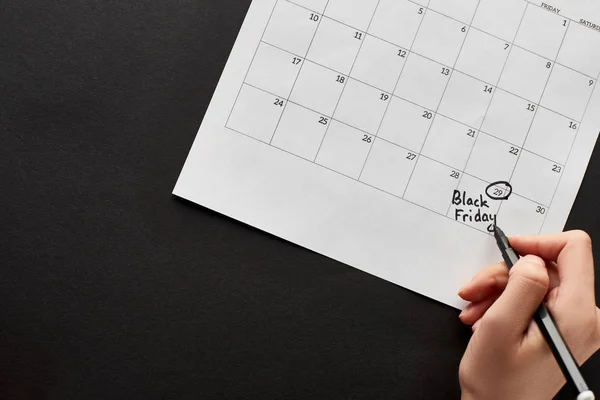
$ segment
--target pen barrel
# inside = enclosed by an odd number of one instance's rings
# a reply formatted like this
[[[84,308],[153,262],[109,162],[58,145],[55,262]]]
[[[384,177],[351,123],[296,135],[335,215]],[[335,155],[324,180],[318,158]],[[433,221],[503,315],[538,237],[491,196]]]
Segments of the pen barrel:
[[[534,318],[546,340],[553,354],[569,385],[579,393],[589,390],[589,389],[579,369],[578,364],[567,345],[558,328],[552,316],[543,303],[537,311]]]
[[[503,250],[502,253],[503,258],[509,269],[513,267],[518,261],[520,257],[519,256],[512,248],[509,247]]]

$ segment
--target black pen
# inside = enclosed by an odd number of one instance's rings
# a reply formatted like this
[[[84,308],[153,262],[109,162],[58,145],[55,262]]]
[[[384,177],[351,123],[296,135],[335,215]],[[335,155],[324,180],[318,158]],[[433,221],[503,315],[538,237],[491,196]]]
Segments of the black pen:
[[[543,302],[536,312],[534,319],[542,332],[546,340],[566,379],[579,394],[576,400],[594,400],[595,396],[589,389],[583,377],[576,361],[559,331],[553,318]],[[494,229],[494,235],[498,246],[509,269],[514,266],[520,257],[511,246],[507,237],[499,227],[495,224]]]

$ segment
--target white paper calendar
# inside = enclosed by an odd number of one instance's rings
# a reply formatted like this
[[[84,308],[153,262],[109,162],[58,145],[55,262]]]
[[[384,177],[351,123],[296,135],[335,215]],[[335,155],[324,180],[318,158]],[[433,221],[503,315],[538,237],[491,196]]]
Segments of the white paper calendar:
[[[175,189],[175,194],[367,272],[453,306],[464,306],[455,293],[480,268],[502,259],[488,230],[495,221],[510,234],[562,231],[569,214],[600,130],[600,3],[596,0],[558,0],[551,3],[521,0],[254,0]]]

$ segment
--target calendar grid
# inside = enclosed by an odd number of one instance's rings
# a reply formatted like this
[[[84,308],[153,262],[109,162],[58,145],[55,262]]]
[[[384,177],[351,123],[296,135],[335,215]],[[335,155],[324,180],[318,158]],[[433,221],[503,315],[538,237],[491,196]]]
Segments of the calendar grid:
[[[466,227],[479,232],[487,233],[476,227],[455,219],[449,217],[439,212],[426,207],[423,205],[407,199],[403,199],[403,198],[378,187],[359,180],[336,170],[323,165],[313,163],[305,158],[303,158],[298,155],[276,146],[272,145],[270,146],[291,156],[309,162],[336,174],[354,181],[388,195],[411,204],[418,207],[436,214],[449,220],[460,224]],[[229,127],[226,128],[238,134],[263,144],[265,144],[264,142],[249,135]],[[518,196],[527,200],[529,200],[522,196]]]
[[[543,207],[550,208],[558,190],[566,164],[569,162],[574,145],[581,126],[581,122],[585,118],[595,87],[591,91],[581,120],[576,120],[560,112],[553,110],[554,106],[544,103],[548,106],[541,106],[546,90],[553,75],[556,65],[590,79],[590,87],[598,81],[600,76],[594,77],[577,69],[558,62],[559,56],[572,23],[578,23],[571,19],[564,16],[560,16],[569,22],[563,34],[559,48],[553,60],[527,48],[515,44],[530,4],[542,9],[544,9],[529,0],[525,0],[525,7],[512,42],[509,42],[495,34],[473,26],[482,0],[477,1],[473,14],[468,24],[434,9],[429,8],[431,1],[427,0],[427,5],[411,0],[406,1],[423,8],[419,14],[423,14],[419,22],[409,47],[401,46],[376,34],[371,33],[371,27],[382,0],[377,0],[373,13],[370,18],[365,31],[350,24],[333,17],[335,15],[326,15],[331,5],[331,0],[327,0],[322,12],[315,11],[291,0],[277,0],[270,13],[268,21],[264,28],[257,46],[254,52],[250,66],[247,70],[242,84],[238,92],[226,122],[225,127],[232,131],[269,145],[279,150],[315,164],[321,167],[354,180],[379,191],[393,196],[481,232],[488,233],[485,229],[467,223],[459,219],[448,216],[453,205],[449,206],[445,214],[440,211],[414,201],[406,196],[420,159],[429,160],[453,170],[461,172],[454,189],[460,188],[465,175],[487,184],[491,184],[488,179],[466,172],[470,160],[479,139],[484,135],[494,138],[503,143],[513,146],[519,150],[508,182],[512,181],[523,152],[534,155],[539,158],[560,166],[562,172],[558,178],[558,183],[555,188],[548,204],[525,196],[515,191],[513,195]],[[263,140],[228,126],[245,85],[275,97],[282,107],[269,140]],[[362,178],[374,147],[379,140],[393,147],[406,150],[417,155],[401,196],[363,180]],[[276,145],[278,141],[273,142],[288,108],[289,103],[325,118],[325,127],[316,153],[312,159],[307,158]],[[299,55],[294,52],[270,42],[265,36],[277,7],[281,3],[288,3],[314,13],[318,18],[316,26],[304,55]],[[375,84],[367,82],[352,76],[367,37],[371,37],[406,52],[404,60],[392,91],[378,88]],[[335,122],[365,134],[365,138],[369,137],[368,141],[363,139],[369,146],[357,177],[348,174],[323,164],[323,159],[318,160],[331,127],[331,122]],[[452,79],[458,73],[486,85],[486,92],[488,86],[493,88],[487,107],[478,129],[470,124],[449,116],[442,112],[442,106]],[[452,67],[415,50],[414,47],[426,16],[431,12],[465,26],[466,30]],[[398,88],[409,60],[416,56],[450,70],[439,101],[436,102],[435,110],[431,107],[420,105],[418,100],[414,100],[395,94]],[[527,149],[527,140],[532,129],[540,108],[547,110],[577,125],[574,139],[570,146],[566,159],[561,162],[555,161],[543,154]],[[431,122],[418,151],[380,136],[380,132],[394,98],[432,112]],[[466,72],[458,65],[470,31],[477,31],[504,43],[510,44],[510,48],[504,61],[498,78],[495,84]],[[485,130],[485,123],[496,95],[498,91],[508,94],[529,103],[535,107],[528,129],[521,144],[516,144],[507,139],[498,136]],[[331,21],[356,31],[360,42],[353,59],[346,60],[350,69],[345,73],[319,62],[311,56],[311,49],[324,19]],[[251,69],[263,44],[296,57],[301,61],[292,84],[287,93],[277,94],[248,82]],[[522,50],[536,57],[552,62],[551,68],[538,101],[526,97],[518,90],[520,94],[514,93],[510,90],[499,87],[508,63],[514,48]],[[336,73],[343,78],[341,89],[331,115],[310,107],[302,103],[304,100],[295,101],[291,100],[293,92],[297,85],[303,69],[307,62],[326,70]],[[465,127],[474,129],[478,134],[474,138],[466,160],[462,168],[458,165],[454,166],[449,163],[436,159],[427,149],[428,155],[423,154],[436,120],[441,117]],[[360,83],[366,87],[374,89],[381,92],[382,100],[387,102],[384,108],[382,117],[376,127],[372,126],[373,131],[369,131],[365,128],[343,121],[345,117],[335,118],[336,113],[341,103],[345,93],[351,81]],[[505,201],[501,201],[495,215],[499,214]],[[546,220],[547,214],[544,210],[543,221],[540,230],[542,229]],[[331,147],[327,148],[325,152],[331,153]],[[330,139],[327,144],[330,147],[331,143]],[[540,197],[535,193],[533,197]],[[366,24],[367,18],[362,21]],[[457,48],[459,43],[457,39],[456,44]],[[391,88],[393,81],[389,83]],[[297,96],[294,100],[298,100]]]
[[[318,166],[343,177],[350,179],[361,184],[398,199],[409,203],[427,211],[432,212],[439,216],[462,225],[478,232],[490,233],[459,220],[456,220],[442,213],[415,202],[408,199],[405,199],[390,192],[357,179],[328,167],[317,164]],[[274,145],[270,146],[289,155],[304,161],[313,162],[286,150]],[[265,143],[247,134],[229,127],[226,128],[245,137],[263,144]],[[519,197],[537,204],[540,204],[523,196],[516,194]]]
[[[294,101],[286,99],[285,101],[308,110],[327,118],[332,121],[340,123],[366,134],[371,135],[371,133],[353,125],[335,118],[327,114],[323,114],[316,110]],[[564,167],[564,164],[555,160],[549,158],[543,155],[526,149],[527,152],[545,160]],[[517,144],[513,143],[482,130],[479,132],[481,132],[502,142],[522,149],[522,147]],[[437,114],[449,120],[466,126],[466,127],[475,129],[477,128],[465,124],[442,113]],[[278,97],[278,95],[269,91],[248,83],[243,84],[269,94],[274,97]],[[416,149],[398,145],[388,140],[386,140],[378,136],[377,139],[384,140],[397,146],[404,148],[408,151],[419,153]],[[394,95],[393,97],[420,107],[420,105],[404,98]],[[457,166],[452,166],[436,160],[433,160],[456,170]],[[353,78],[349,78],[355,81],[368,85],[360,80]],[[545,107],[539,106],[540,108],[546,109]],[[573,121],[578,123],[580,121]],[[548,110],[554,112],[554,111],[547,109]]]
[[[350,124],[325,115],[325,116],[331,120],[357,130],[365,134],[369,134],[368,132]],[[401,148],[407,151],[416,153],[416,150],[404,147],[384,138],[378,137],[377,139],[385,142],[396,147]],[[420,154],[422,155],[418,156],[433,161],[451,169],[457,169],[457,167],[448,164],[425,155]],[[517,192],[513,193],[522,198],[542,206],[549,207],[549,205],[541,203],[540,202],[527,197]],[[488,184],[493,183],[469,173],[460,171],[465,175],[479,180]],[[288,100],[292,104],[306,109],[316,113],[316,111],[294,101]],[[247,83],[243,83],[246,85],[274,96],[277,95]],[[312,163],[331,170],[330,168],[314,162],[315,161],[296,155],[295,156]],[[266,143],[232,128],[228,127],[227,128],[237,133],[239,133],[263,143]],[[340,172],[339,173],[343,176],[362,183],[366,183],[358,178],[358,179]],[[536,153],[528,151],[530,153],[551,162],[555,163],[555,161],[546,158]],[[269,145],[290,154],[293,154],[273,144]],[[402,197],[394,195],[394,196],[402,199]]]
[[[490,36],[501,41],[511,44],[511,47],[515,47],[532,54],[544,59],[549,60],[548,58],[531,50],[513,43],[515,39],[511,42],[494,34],[473,26],[470,26],[470,30],[475,30]],[[323,17],[340,24],[365,33],[375,38],[403,49],[403,46],[400,46],[386,39],[365,31],[363,31],[355,27],[344,22],[329,16],[323,15]],[[423,6],[422,4],[409,0],[405,0],[414,4],[419,5],[425,8],[427,12],[434,13],[459,23],[468,26],[463,22],[446,14],[436,10],[428,8],[428,6]],[[585,76],[591,79],[595,79],[594,77],[585,73],[558,62],[555,62],[556,64]],[[281,1],[286,1],[307,10],[308,11],[317,12],[300,4],[299,4],[292,0],[278,0]],[[416,52],[414,53],[442,65],[444,64],[434,60]],[[566,17],[563,18],[573,23],[574,21]],[[529,4],[536,5],[526,0],[522,0]],[[474,77],[472,78],[477,79],[483,82],[481,79]],[[452,66],[445,65],[447,68]]]
[[[542,106],[530,99],[524,97],[518,94],[505,89],[467,73],[466,73],[459,69],[455,69],[455,70],[468,77],[484,84],[488,84],[493,86],[494,92],[499,91],[506,93],[535,105],[536,107],[540,107],[548,110],[560,116],[580,124],[580,120],[577,120],[554,110]],[[347,77],[350,79],[354,80],[381,92],[389,94],[397,98],[431,111],[434,111],[420,104],[414,102],[409,99],[399,96],[392,91],[390,92],[387,91],[355,77]],[[400,46],[396,46],[400,49],[407,51],[407,60],[410,55],[414,54],[445,67],[449,66],[413,51],[411,51]],[[314,61],[308,58],[303,61],[308,61],[320,67],[332,71],[345,77],[348,76],[339,71]],[[281,48],[265,41],[262,41],[260,42],[296,57],[302,57],[302,56]],[[470,128],[477,129],[477,127],[469,125],[438,112],[437,114],[453,121],[464,125]],[[481,131],[488,135],[509,144],[521,147],[521,145],[511,142],[496,136],[486,131]],[[269,93],[275,96],[283,97],[289,102],[289,96],[285,97],[265,90],[257,87],[259,89]],[[310,110],[328,117],[330,116],[316,110]],[[581,73],[580,74],[590,78],[597,79]],[[376,36],[368,34],[376,39],[380,39]],[[548,160],[556,162],[556,161],[549,159]],[[574,70],[574,71],[579,73],[579,71]],[[557,63],[556,63],[556,65],[562,65]],[[247,84],[249,83],[245,82],[243,83]]]
[[[556,56],[551,66],[551,70],[549,74],[541,94],[539,101],[535,103],[539,105],[542,101],[555,68],[555,64],[559,54],[561,50],[570,27],[571,21],[567,22],[567,28],[564,33]],[[524,140],[523,148],[525,147],[528,138],[539,111],[539,106],[534,110],[534,115]],[[518,164],[521,158],[523,151],[522,149],[517,156],[517,160],[508,181],[512,181]],[[502,201],[499,208],[498,213],[499,214],[506,201]],[[580,126],[579,123],[577,131],[579,130]],[[529,1],[527,7],[529,7]],[[573,142],[575,142],[576,136]],[[561,177],[564,172],[563,170]],[[568,157],[567,160],[568,163]]]
[[[260,40],[253,54],[252,61],[251,59],[250,66],[254,63],[257,53],[261,43],[263,42],[264,36],[270,23],[272,18],[275,11],[275,5],[270,13],[269,17],[265,26],[262,32]],[[239,99],[240,94],[243,87],[243,84],[242,84],[236,96],[234,104],[235,105]],[[227,119],[226,126],[228,125],[234,108],[232,107],[230,111]],[[248,68],[245,74],[244,79],[244,83],[247,79],[251,68]]]
[[[381,0],[377,0],[377,4],[373,13],[371,17],[366,31],[364,31],[365,37],[361,42],[351,67],[347,75],[346,80],[339,96],[331,117],[335,116],[335,114],[339,106],[341,100],[347,87],[349,79],[355,66],[361,50],[363,46],[368,32],[374,18],[376,12]],[[326,138],[330,128],[331,124],[329,124],[326,129],[314,159],[315,164],[318,157],[324,142]],[[357,31],[361,31],[360,29]]]
[[[280,124],[288,104],[289,100],[288,100],[296,85],[302,69],[305,64],[306,58],[308,54],[316,36],[319,28],[324,17],[321,17],[317,22],[317,26],[313,35],[311,41],[305,54],[302,58],[301,64],[293,84],[286,97],[286,101],[279,119],[271,137],[269,144],[271,144],[274,136]],[[324,11],[326,10],[330,0],[327,0]],[[260,42],[265,42],[262,37]]]
[[[479,128],[478,130],[479,134],[475,139],[470,152],[467,158],[465,165],[465,169],[469,162],[482,131],[481,130],[483,127],[488,114],[497,91],[511,54],[514,47],[513,47],[520,30],[528,8],[528,4],[522,14],[522,15],[514,36],[510,44],[509,52],[504,63],[496,83],[494,86],[495,90],[493,92],[489,103]],[[459,181],[457,187],[460,187],[465,172],[460,176]],[[452,204],[450,204],[446,212],[449,213],[452,207]],[[522,146],[518,146],[521,152],[523,151]],[[523,147],[525,143],[523,140]],[[499,209],[498,212],[499,215]]]
[[[418,26],[410,47],[407,51],[406,59],[401,69],[393,89],[391,93],[393,98],[394,96],[409,58],[413,53],[412,51],[423,22],[424,18],[428,11],[427,6],[424,11],[424,14]],[[360,180],[362,176],[372,150],[375,144],[379,137],[378,136],[392,101],[392,98],[387,104],[385,109],[381,120],[378,126],[373,142],[370,147],[365,160],[361,169],[358,180]],[[364,82],[360,82],[366,85],[370,85]],[[375,38],[377,36],[371,35]],[[428,2],[429,5],[430,0]]]
[[[562,181],[562,177],[563,177],[566,170],[566,165],[571,158],[571,156],[576,140],[574,140],[570,147],[564,169],[563,173],[561,175],[551,198],[550,205],[549,203],[548,208],[551,208],[554,202],[557,193],[559,188]],[[588,109],[594,94],[598,88],[596,84],[593,90],[588,99],[583,115],[584,115],[584,119],[587,114]],[[546,213],[543,220],[542,225],[539,232],[541,232],[546,222],[548,213]],[[578,126],[578,130],[577,135],[581,129],[581,122]],[[596,78],[596,83],[600,78],[600,73]]]
[[[526,2],[530,4],[547,12],[552,12],[550,11],[538,4],[530,0],[523,0]],[[562,15],[561,16],[562,18],[567,20],[573,23],[584,26],[589,29],[588,27],[569,17]],[[410,1],[412,0],[407,0]]]
[[[456,70],[456,65],[457,65],[469,32],[480,4],[481,0],[478,0],[477,6],[466,31],[460,49],[456,58],[454,64],[451,68],[450,73],[443,92],[434,114],[432,121],[418,154],[420,156],[422,155],[425,145],[437,118],[439,114],[439,110],[445,96],[451,80]],[[414,175],[418,163],[418,159],[414,167],[404,191],[403,198],[405,197],[411,181]],[[462,173],[464,168],[462,168],[460,173]],[[458,184],[455,186],[458,187]],[[466,169],[466,163],[465,166]]]
[[[551,66],[551,70],[546,81],[545,85],[539,100],[536,104],[540,104],[541,103],[546,91],[556,64],[553,62]],[[534,115],[532,121],[525,137],[524,144],[526,143],[538,113],[540,107],[538,106],[534,112]],[[568,31],[569,25],[570,27],[570,22],[569,22],[562,39],[556,58],[558,57],[558,53],[560,53],[560,49],[561,49]],[[509,180],[513,178],[516,167],[516,164],[515,166]],[[517,163],[520,158],[521,153],[520,152],[517,158]]]
[[[430,61],[459,72],[482,83],[493,85],[495,89],[503,91],[521,99],[528,101],[537,106],[540,104],[530,98],[526,98],[516,93],[498,87],[500,80],[495,84],[484,80],[473,75],[436,60],[387,40],[371,33],[362,30],[326,15],[322,14],[320,18],[325,18],[363,33],[374,38],[390,44],[407,51],[407,57],[411,54],[415,54]],[[530,50],[517,45],[514,42],[518,33],[518,30],[512,42],[508,42],[511,46],[509,52],[515,47],[541,58],[545,60],[551,61],[553,65],[559,65],[564,68],[568,69],[596,81],[598,79],[585,73],[560,63],[555,60],[551,60]],[[345,77],[350,75],[319,63],[304,56],[294,53],[268,42],[261,38],[261,43],[267,44],[292,55],[309,61],[321,67],[335,72]],[[505,40],[490,33],[469,25],[469,30],[473,29],[505,42]],[[462,24],[462,22],[437,11],[431,9],[425,8],[425,12],[432,12],[453,20]],[[316,13],[317,12],[298,4],[291,0],[277,0],[287,2]],[[550,110],[555,113],[575,122],[581,122],[554,110]],[[388,93],[388,91],[381,89],[363,81],[353,78],[354,79],[383,92]],[[412,1],[406,0],[418,5],[422,4]],[[524,0],[528,5],[534,3]],[[525,16],[525,10],[523,17]]]

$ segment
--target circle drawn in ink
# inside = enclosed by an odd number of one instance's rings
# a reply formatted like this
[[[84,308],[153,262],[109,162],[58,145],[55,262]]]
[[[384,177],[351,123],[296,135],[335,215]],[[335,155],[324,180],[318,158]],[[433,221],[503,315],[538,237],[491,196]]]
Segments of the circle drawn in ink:
[[[512,194],[513,190],[512,186],[509,182],[505,181],[498,181],[492,183],[488,185],[485,192],[488,197],[493,200],[508,200]]]

